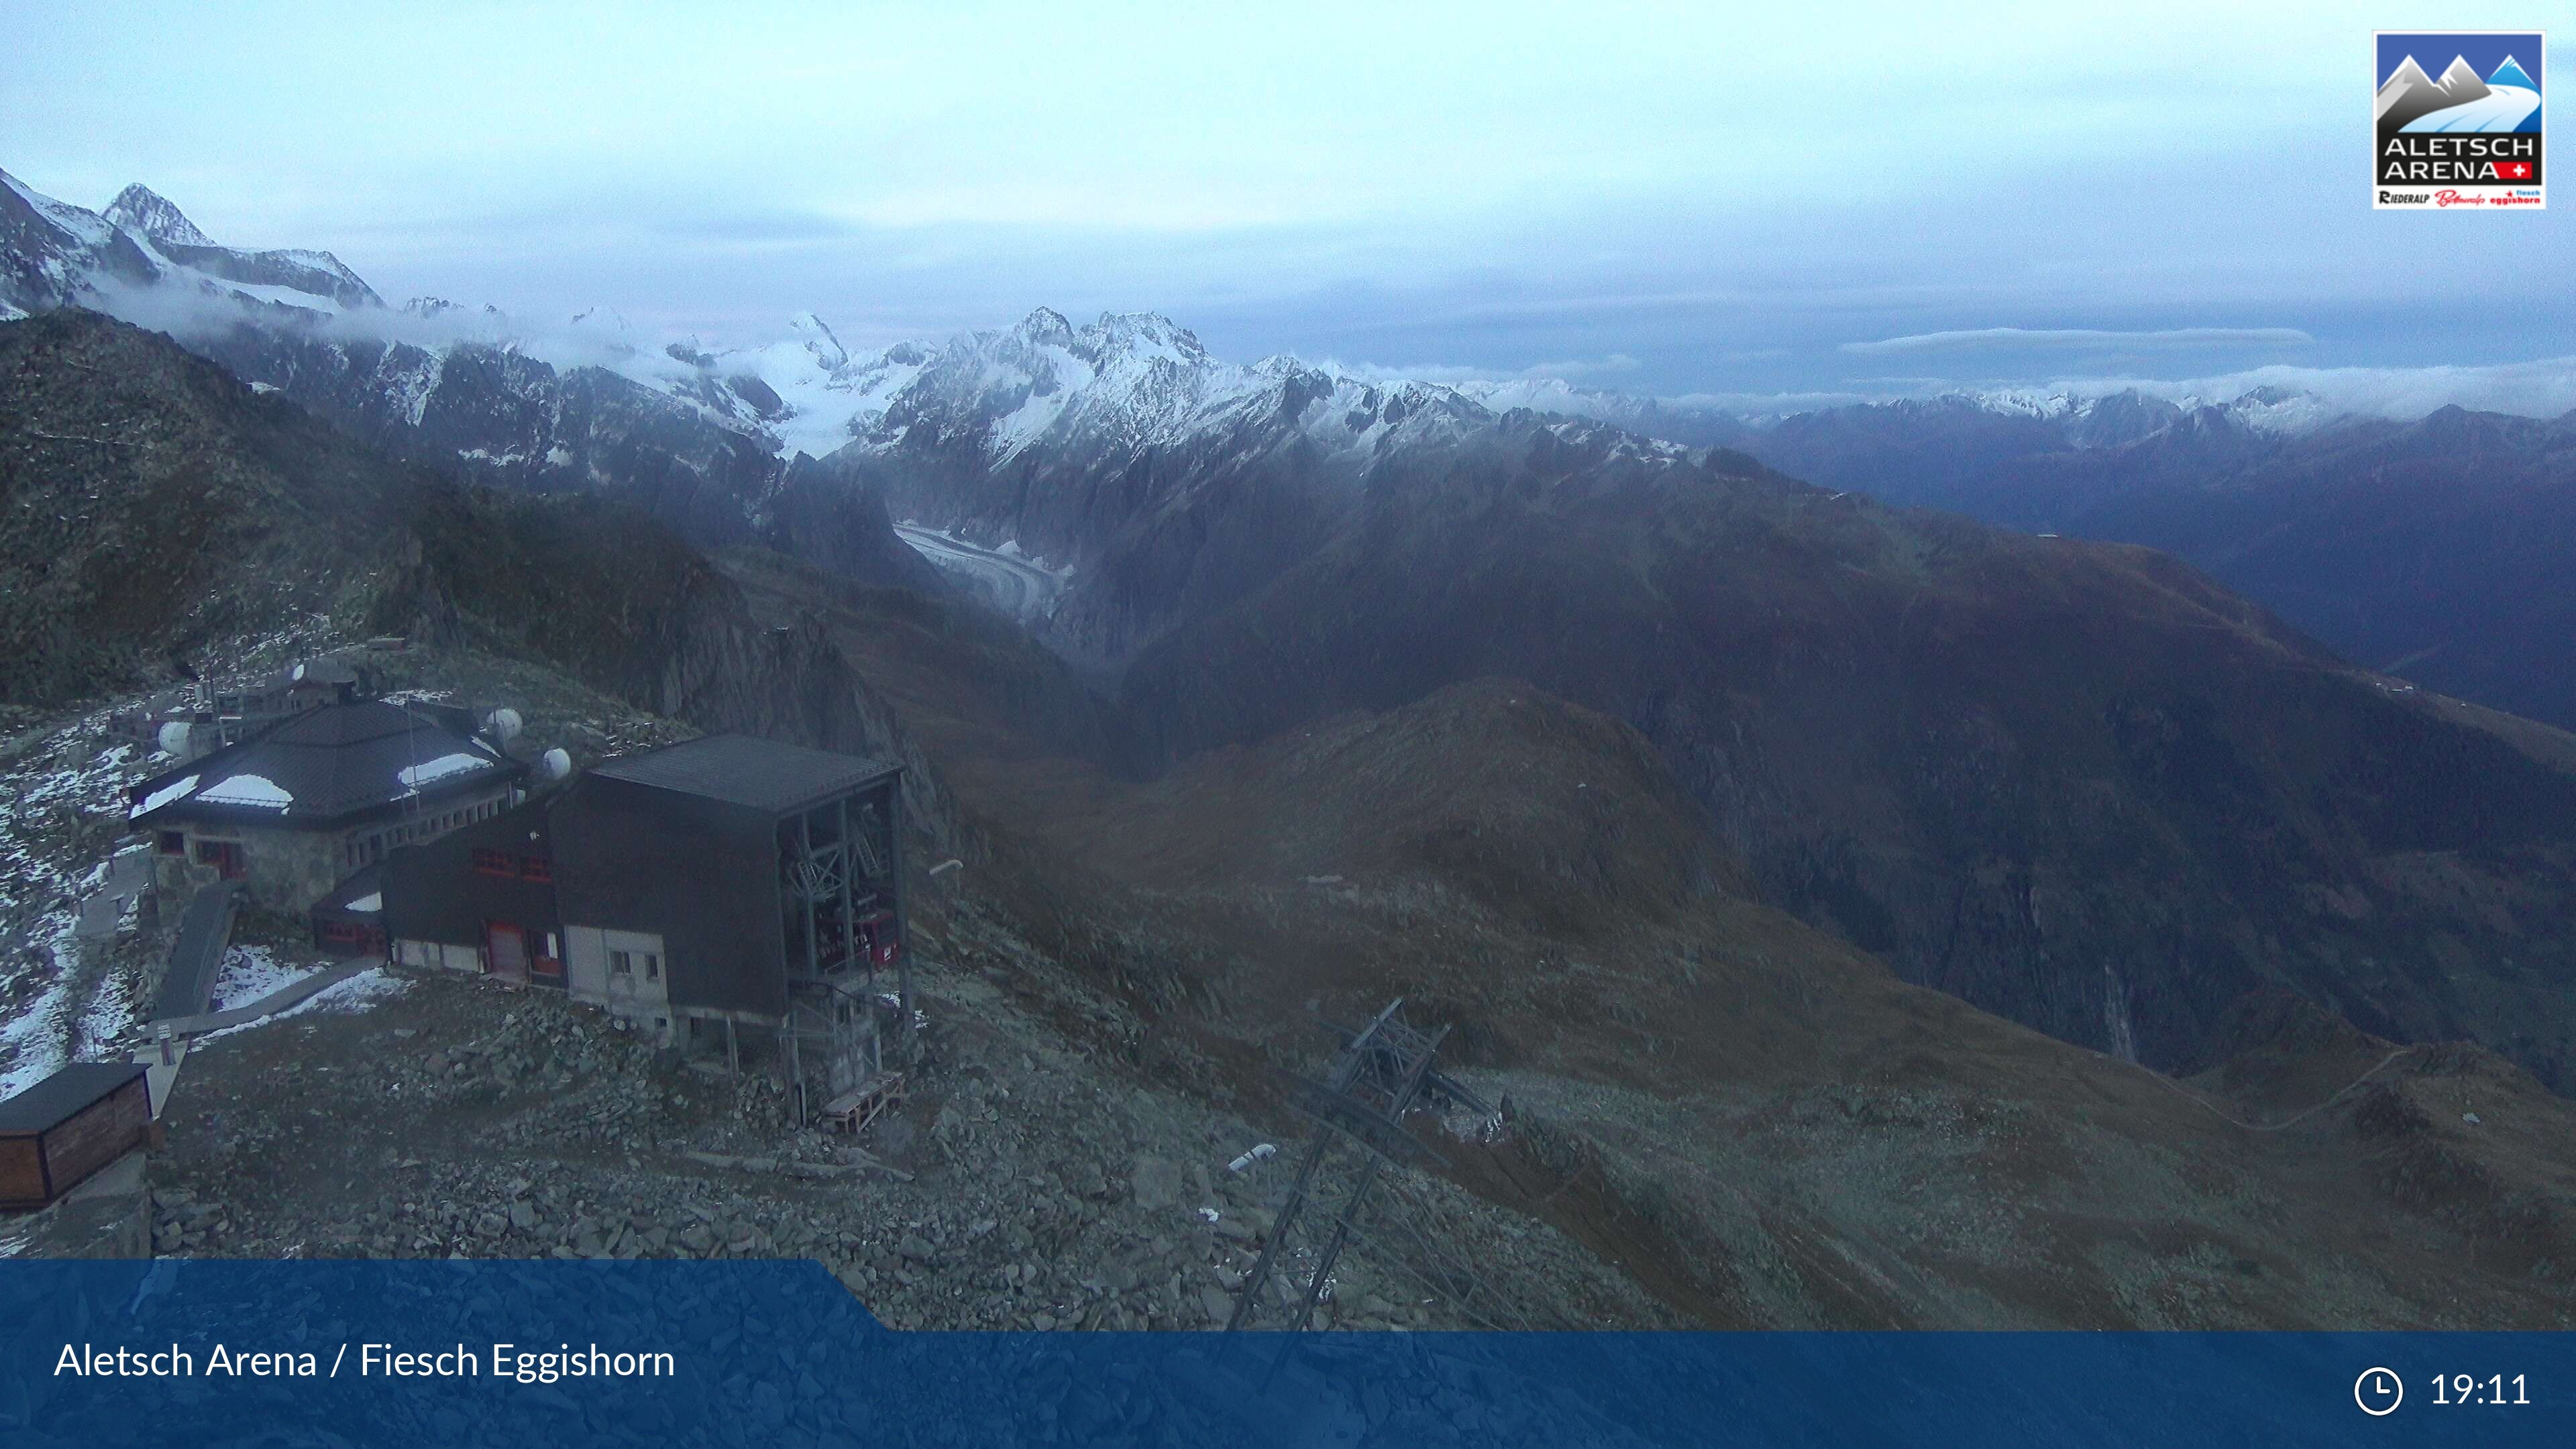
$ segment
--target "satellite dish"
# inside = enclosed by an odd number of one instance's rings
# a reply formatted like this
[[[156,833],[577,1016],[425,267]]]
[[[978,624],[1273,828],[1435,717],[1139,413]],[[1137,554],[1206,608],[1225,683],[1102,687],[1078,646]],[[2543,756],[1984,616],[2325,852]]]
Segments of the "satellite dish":
[[[486,730],[496,739],[505,744],[515,740],[522,731],[523,721],[518,712],[511,708],[503,707],[494,710],[485,717]]]
[[[157,745],[161,751],[176,758],[186,758],[192,726],[186,721],[168,721],[160,726],[157,735]]]
[[[540,771],[543,778],[550,781],[565,779],[572,771],[572,763],[569,752],[557,746],[546,751],[540,760]]]

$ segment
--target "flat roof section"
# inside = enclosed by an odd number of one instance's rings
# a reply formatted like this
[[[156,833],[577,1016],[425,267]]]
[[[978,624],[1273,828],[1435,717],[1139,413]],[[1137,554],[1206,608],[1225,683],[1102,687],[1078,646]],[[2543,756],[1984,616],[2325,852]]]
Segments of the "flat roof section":
[[[722,734],[604,761],[590,768],[594,775],[778,814],[833,797],[900,772],[899,764],[741,735]]]
[[[40,1133],[58,1125],[147,1072],[143,1064],[127,1063],[73,1063],[0,1103],[0,1133]]]

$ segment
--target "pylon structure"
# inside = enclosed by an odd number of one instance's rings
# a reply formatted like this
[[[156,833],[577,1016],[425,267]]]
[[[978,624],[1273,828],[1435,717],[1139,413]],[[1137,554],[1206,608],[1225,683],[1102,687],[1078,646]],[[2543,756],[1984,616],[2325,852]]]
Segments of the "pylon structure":
[[[1368,1242],[1383,1249],[1374,1256],[1409,1276],[1430,1293],[1487,1328],[1526,1327],[1520,1315],[1375,1190],[1384,1167],[1444,1166],[1447,1160],[1405,1127],[1407,1114],[1431,1106],[1489,1117],[1493,1112],[1475,1094],[1433,1066],[1448,1026],[1425,1033],[1404,1021],[1400,997],[1357,1031],[1343,1030],[1344,1044],[1322,1081],[1290,1075],[1289,1101],[1322,1128],[1311,1137],[1258,1259],[1238,1289],[1227,1331],[1267,1328],[1303,1332],[1332,1290],[1334,1267],[1346,1246]]]

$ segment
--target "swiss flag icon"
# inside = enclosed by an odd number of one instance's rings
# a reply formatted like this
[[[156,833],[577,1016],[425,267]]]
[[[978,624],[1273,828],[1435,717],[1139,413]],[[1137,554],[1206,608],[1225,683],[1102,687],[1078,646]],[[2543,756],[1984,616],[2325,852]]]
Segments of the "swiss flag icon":
[[[2500,178],[2508,180],[2528,180],[2532,173],[2531,163],[2523,161],[2503,161],[2496,163],[2496,169]]]

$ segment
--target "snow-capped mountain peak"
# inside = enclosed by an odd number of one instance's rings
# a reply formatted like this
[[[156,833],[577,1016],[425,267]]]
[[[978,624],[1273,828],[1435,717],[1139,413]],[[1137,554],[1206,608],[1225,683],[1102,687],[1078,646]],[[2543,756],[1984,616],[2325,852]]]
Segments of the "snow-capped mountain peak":
[[[790,327],[803,338],[805,349],[825,372],[836,371],[848,365],[849,355],[831,329],[819,316],[809,311],[797,314],[790,322]]]
[[[2475,99],[2485,94],[2487,87],[2483,78],[2466,61],[2464,56],[2456,56],[2435,84],[2457,102]]]
[[[175,204],[138,183],[126,186],[101,214],[109,223],[140,233],[158,242],[189,247],[215,247],[215,243],[186,217]]]
[[[1156,312],[1104,313],[1095,324],[1082,330],[1073,345],[1097,366],[1107,366],[1112,359],[1160,357],[1181,366],[1198,367],[1211,362],[1208,354],[1193,333]]]
[[[1070,346],[1073,338],[1073,328],[1067,318],[1050,308],[1039,306],[1011,330],[1010,337],[1024,345],[1034,347]]]

